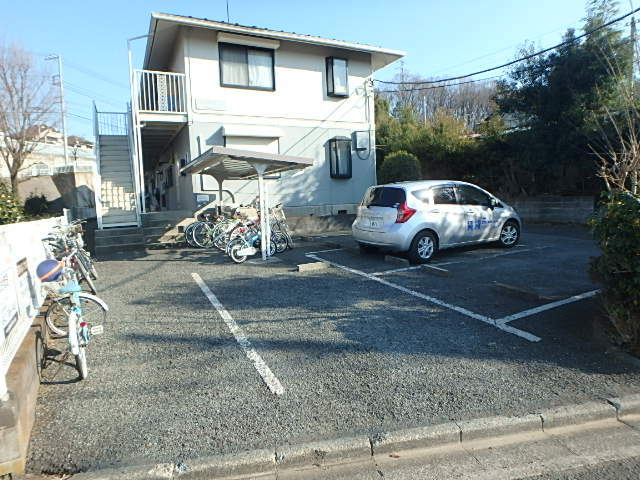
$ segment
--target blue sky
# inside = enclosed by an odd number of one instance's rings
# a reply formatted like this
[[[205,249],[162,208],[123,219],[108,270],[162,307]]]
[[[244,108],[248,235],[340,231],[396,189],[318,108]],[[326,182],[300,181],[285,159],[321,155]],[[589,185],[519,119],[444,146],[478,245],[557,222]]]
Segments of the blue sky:
[[[377,45],[406,51],[405,69],[426,76],[450,76],[468,73],[513,59],[522,42],[531,41],[544,48],[560,41],[562,33],[569,27],[581,28],[585,12],[584,0],[338,0],[306,1],[282,0],[229,0],[230,21],[237,23]],[[92,98],[96,100],[100,110],[124,111],[128,90],[126,38],[147,33],[150,12],[154,11],[226,20],[226,0],[110,0],[97,2],[92,0],[66,0],[55,2],[39,0],[0,0],[0,42],[17,41],[38,55],[55,52],[63,55],[67,88],[69,133],[91,137]],[[389,79],[399,70],[398,62],[377,73],[376,78]],[[621,14],[630,10],[629,1],[620,2]],[[136,55],[139,64],[144,40],[140,40]],[[86,70],[100,74],[101,78],[88,74]]]

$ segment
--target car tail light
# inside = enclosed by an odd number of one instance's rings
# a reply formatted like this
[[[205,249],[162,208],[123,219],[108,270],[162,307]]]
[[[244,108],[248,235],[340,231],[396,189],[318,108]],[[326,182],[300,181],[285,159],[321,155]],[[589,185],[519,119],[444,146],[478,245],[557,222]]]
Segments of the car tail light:
[[[397,209],[397,218],[395,223],[404,223],[410,219],[417,210],[407,207],[406,202],[400,205]]]

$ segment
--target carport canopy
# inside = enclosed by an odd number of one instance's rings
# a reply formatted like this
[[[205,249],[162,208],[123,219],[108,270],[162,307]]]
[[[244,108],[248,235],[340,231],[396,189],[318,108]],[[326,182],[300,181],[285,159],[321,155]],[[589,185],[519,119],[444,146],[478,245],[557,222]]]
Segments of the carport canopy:
[[[313,159],[279,154],[234,149],[218,146],[213,146],[182,168],[180,173],[189,174],[203,174],[213,176],[218,182],[220,193],[220,203],[222,198],[222,182],[229,179],[236,180],[240,179],[244,180],[257,179],[259,187],[260,222],[261,234],[262,239],[270,239],[271,235],[268,207],[268,190],[264,181],[264,176],[275,174],[291,170],[305,169],[313,164]],[[266,260],[269,255],[269,250],[265,241],[261,241],[262,259]]]

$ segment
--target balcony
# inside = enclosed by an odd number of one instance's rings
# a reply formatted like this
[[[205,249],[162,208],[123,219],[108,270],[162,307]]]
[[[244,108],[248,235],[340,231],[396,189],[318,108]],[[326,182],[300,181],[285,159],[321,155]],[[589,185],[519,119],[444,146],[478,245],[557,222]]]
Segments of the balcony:
[[[182,121],[182,117],[186,116],[187,106],[186,74],[178,73],[144,70],[134,70],[135,80],[137,109],[141,119],[151,121],[155,119],[159,121],[172,121],[167,118],[173,115],[179,118],[173,121]],[[156,114],[161,114],[160,119]]]

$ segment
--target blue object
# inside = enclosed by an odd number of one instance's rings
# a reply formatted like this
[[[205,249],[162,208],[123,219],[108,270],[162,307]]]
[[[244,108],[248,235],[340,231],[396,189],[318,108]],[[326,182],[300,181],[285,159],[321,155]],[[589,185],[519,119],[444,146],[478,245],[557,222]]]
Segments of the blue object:
[[[65,284],[59,291],[59,293],[63,294],[72,293],[76,293],[81,291],[81,287],[76,280],[71,280]]]
[[[50,259],[43,261],[39,263],[36,269],[37,274],[39,279],[43,282],[50,282],[57,281],[61,277],[63,270],[63,264],[61,261]]]

